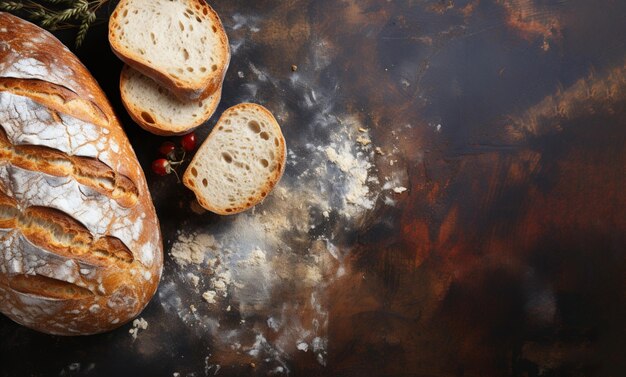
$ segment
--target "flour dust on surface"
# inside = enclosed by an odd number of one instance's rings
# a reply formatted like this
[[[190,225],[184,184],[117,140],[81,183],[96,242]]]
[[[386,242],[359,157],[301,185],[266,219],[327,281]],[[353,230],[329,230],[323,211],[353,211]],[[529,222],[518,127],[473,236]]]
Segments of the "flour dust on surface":
[[[205,224],[203,214],[181,225],[168,254],[175,272],[165,275],[159,293],[162,307],[199,335],[210,337],[211,345],[207,351],[207,369],[212,373],[230,363],[261,365],[273,374],[290,374],[290,361],[296,355],[310,357],[321,365],[326,365],[328,356],[328,288],[344,275],[349,267],[345,262],[354,244],[354,234],[379,206],[394,204],[388,197],[405,191],[406,177],[402,171],[391,178],[378,176],[376,159],[386,158],[375,144],[362,114],[340,108],[336,105],[339,92],[336,87],[324,87],[319,84],[318,72],[331,64],[333,55],[327,42],[312,41],[310,63],[316,70],[309,72],[301,68],[284,78],[278,78],[255,61],[240,65],[234,70],[242,82],[241,100],[266,104],[274,113],[285,134],[288,150],[285,175],[270,195],[252,210]],[[246,44],[232,37],[234,61],[237,55],[246,53]],[[238,13],[233,27],[235,31],[245,30],[247,18]],[[254,18],[252,34],[263,25]]]

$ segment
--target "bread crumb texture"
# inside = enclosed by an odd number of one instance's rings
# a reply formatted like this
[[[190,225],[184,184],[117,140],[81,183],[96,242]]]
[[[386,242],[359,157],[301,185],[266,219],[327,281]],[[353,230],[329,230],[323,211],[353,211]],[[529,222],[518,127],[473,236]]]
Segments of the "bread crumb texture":
[[[205,1],[185,0],[122,0],[113,12],[109,22],[109,40],[112,48],[121,59],[143,73],[159,81],[166,87],[174,92],[179,98],[192,100],[202,98],[216,90],[223,79],[230,60],[228,40],[220,20],[214,11]]]
[[[250,208],[264,199],[272,190],[284,172],[286,153],[285,141],[278,123],[268,110],[257,104],[240,104],[226,110],[221,117],[204,143],[200,147],[182,178],[185,185],[195,192],[199,202],[208,209],[219,214],[234,214]]]

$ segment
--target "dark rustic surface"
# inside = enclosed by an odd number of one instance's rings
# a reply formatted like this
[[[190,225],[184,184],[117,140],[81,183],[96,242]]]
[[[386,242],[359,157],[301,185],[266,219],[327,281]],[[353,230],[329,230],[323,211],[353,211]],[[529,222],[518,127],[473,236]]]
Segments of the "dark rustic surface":
[[[318,233],[311,229],[309,241],[324,236],[343,250],[342,272],[314,289],[328,318],[319,333],[328,343],[319,353],[282,347],[279,356],[261,356],[217,342],[221,330],[199,331],[169,307],[162,291],[141,315],[151,324],[133,343],[126,326],[112,333],[84,338],[64,338],[41,335],[0,318],[0,376],[84,376],[262,375],[289,371],[292,376],[626,376],[626,112],[626,1],[494,0],[449,1],[313,0],[309,1],[213,1],[235,48],[218,113],[243,100],[263,103],[278,115],[296,162],[308,160],[306,143],[326,145],[345,125],[332,118],[351,116],[369,131],[373,145],[381,147],[386,156],[370,153],[372,172],[383,184],[387,176],[400,174],[408,192],[381,195],[351,226],[340,226],[345,219],[331,215]],[[78,54],[101,84],[117,110],[143,166],[148,168],[162,139],[139,130],[126,115],[119,101],[117,79],[121,64],[108,49],[104,24],[95,28]],[[194,215],[187,206],[192,196],[171,177],[148,175],[168,250],[181,227],[220,232],[226,220],[212,215]],[[307,302],[300,289],[275,284],[268,303]],[[250,334],[264,333],[270,344],[277,343],[261,325],[276,308],[269,306],[248,317]],[[224,311],[223,305],[211,310],[223,329],[238,324],[244,313]],[[296,188],[302,172],[311,166],[291,161],[283,183]],[[177,267],[167,256],[163,282],[176,285]],[[310,309],[304,305],[293,316],[306,319]],[[198,132],[204,138],[217,117]],[[392,196],[396,204],[383,204],[383,195]],[[303,80],[294,82],[293,64]]]

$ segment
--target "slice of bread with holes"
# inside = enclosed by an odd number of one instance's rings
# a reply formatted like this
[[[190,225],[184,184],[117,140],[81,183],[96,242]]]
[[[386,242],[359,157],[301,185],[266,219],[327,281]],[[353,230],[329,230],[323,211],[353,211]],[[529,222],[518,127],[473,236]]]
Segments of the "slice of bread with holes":
[[[248,209],[262,201],[270,192],[281,178],[285,168],[286,154],[286,144],[279,125],[273,115],[264,107],[256,104],[244,103],[227,109],[222,115],[208,137],[199,149],[183,176],[183,183],[194,192],[200,205],[211,212],[223,215],[235,214]]]
[[[230,61],[230,51],[227,37],[219,17],[213,9],[203,0],[121,0],[110,18],[109,25],[109,41],[113,51],[120,59],[140,72],[158,82],[182,100],[192,100],[203,99],[213,94],[221,85]]]
[[[129,66],[124,66],[120,78],[120,91],[123,104],[134,121],[146,130],[157,135],[168,136],[185,134],[191,131],[209,119],[213,114],[219,103],[221,96],[221,87],[214,93],[205,99],[192,101],[182,101],[153,80],[135,70]]]

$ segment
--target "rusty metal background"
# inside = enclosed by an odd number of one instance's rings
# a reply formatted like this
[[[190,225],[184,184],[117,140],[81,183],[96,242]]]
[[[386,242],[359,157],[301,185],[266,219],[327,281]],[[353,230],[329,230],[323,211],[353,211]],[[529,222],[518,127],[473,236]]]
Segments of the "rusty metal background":
[[[240,101],[256,101],[273,110],[283,127],[292,156],[283,183],[292,189],[314,181],[305,174],[317,145],[332,145],[333,135],[359,135],[340,120],[350,118],[369,131],[372,147],[361,156],[371,162],[370,174],[380,179],[369,187],[377,195],[373,206],[349,221],[332,211],[328,220],[311,211],[308,240],[281,233],[282,257],[307,258],[314,241],[324,239],[341,251],[341,274],[335,270],[319,286],[300,290],[296,272],[272,286],[261,309],[244,317],[233,301],[204,311],[220,328],[199,330],[208,320],[185,318],[171,303],[176,298],[202,305],[179,277],[181,272],[168,255],[161,290],[142,315],[151,325],[132,342],[127,326],[111,333],[85,338],[60,338],[38,334],[0,318],[0,376],[180,376],[289,374],[301,376],[612,376],[626,375],[626,71],[626,2],[611,0],[400,0],[218,1],[210,2],[222,17],[234,52],[218,113]],[[140,131],[124,113],[117,86],[121,64],[108,49],[105,24],[90,31],[85,46],[76,52],[101,84],[120,116],[143,166],[148,168],[162,139]],[[190,211],[191,195],[172,177],[160,178],[147,174],[169,251],[180,229],[227,233],[232,220]],[[289,325],[274,337],[265,319],[288,303],[289,315],[303,323],[317,316],[312,307],[320,307],[327,322],[317,329],[321,343],[305,352],[295,344],[280,347],[279,340],[289,336]],[[241,348],[216,340],[226,329],[239,330]],[[397,176],[408,191],[398,194],[383,188],[386,177]],[[259,353],[251,353],[249,334],[263,334],[268,346]],[[198,132],[203,139],[214,124],[216,116]],[[307,304],[312,291],[321,304]],[[72,35],[62,34],[62,39],[71,44]],[[372,151],[377,145],[385,155]]]

